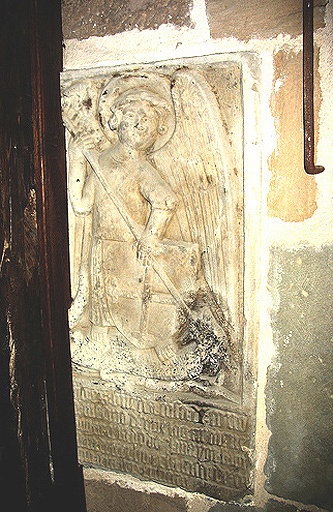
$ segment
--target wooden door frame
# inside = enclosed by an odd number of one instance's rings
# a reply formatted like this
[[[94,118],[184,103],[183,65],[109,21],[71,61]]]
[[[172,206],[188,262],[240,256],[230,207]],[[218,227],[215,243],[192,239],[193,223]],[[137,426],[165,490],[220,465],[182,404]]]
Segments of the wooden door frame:
[[[82,470],[78,463],[67,310],[71,302],[70,291],[67,204],[67,188],[64,129],[61,117],[60,90],[60,73],[62,66],[61,0],[4,0],[1,5],[4,23],[1,52],[14,48],[13,55],[24,52],[24,58],[30,62],[23,77],[24,93],[20,82],[14,95],[6,83],[6,74],[20,77],[22,73],[15,59],[2,59],[3,68],[1,77],[3,122],[1,129],[1,211],[2,233],[0,239],[2,259],[1,289],[3,296],[1,318],[7,329],[6,340],[2,339],[3,346],[8,345],[8,363],[14,371],[8,372],[8,380],[0,383],[2,396],[15,406],[6,412],[17,425],[17,482],[12,482],[14,487],[24,488],[26,498],[25,509],[34,512],[41,510],[64,510],[82,512],[86,511]],[[37,300],[33,311],[39,313],[32,329],[35,342],[34,348],[28,335],[32,320],[29,316],[29,290]],[[32,278],[27,276],[27,253],[26,240],[36,257],[32,265]],[[35,229],[25,225],[27,213],[31,212],[30,219],[36,218],[36,238],[28,234]],[[22,126],[21,114],[14,112],[21,100],[24,104],[26,115],[24,121],[27,127]],[[13,268],[17,269],[16,295],[12,292]],[[24,166],[14,157],[17,151],[24,154]],[[14,388],[18,389],[19,401],[9,397]],[[28,142],[22,142],[19,134],[23,131],[28,134]],[[10,102],[6,105],[6,98],[12,94],[14,98],[13,108]],[[15,252],[12,244],[21,237],[19,247]],[[30,363],[34,357],[33,350],[38,352],[39,361]],[[13,346],[21,357],[13,358]],[[20,47],[20,38],[25,40],[25,47]],[[32,381],[32,376],[36,377],[37,386]],[[21,329],[17,327],[25,317]]]

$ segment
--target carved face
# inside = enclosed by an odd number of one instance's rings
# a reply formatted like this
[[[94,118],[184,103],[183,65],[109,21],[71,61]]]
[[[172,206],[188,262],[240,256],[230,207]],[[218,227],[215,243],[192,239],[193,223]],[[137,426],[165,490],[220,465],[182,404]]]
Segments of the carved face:
[[[145,150],[150,148],[155,142],[159,132],[159,117],[155,109],[151,106],[149,102],[144,100],[138,100],[134,101],[131,101],[121,107],[121,120],[118,129],[119,141],[131,148],[138,150]]]

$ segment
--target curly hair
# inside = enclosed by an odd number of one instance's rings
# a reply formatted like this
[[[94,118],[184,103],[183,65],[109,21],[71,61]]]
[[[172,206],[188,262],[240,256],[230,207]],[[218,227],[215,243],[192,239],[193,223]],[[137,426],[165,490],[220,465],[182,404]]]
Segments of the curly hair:
[[[166,129],[166,121],[170,111],[170,105],[166,100],[157,94],[147,89],[141,88],[134,88],[128,90],[119,96],[112,106],[110,108],[110,112],[111,116],[108,122],[108,124],[111,130],[117,130],[120,124],[124,108],[132,103],[143,102],[147,102],[154,110],[157,113],[159,121],[159,126],[158,130],[160,134],[164,133]]]

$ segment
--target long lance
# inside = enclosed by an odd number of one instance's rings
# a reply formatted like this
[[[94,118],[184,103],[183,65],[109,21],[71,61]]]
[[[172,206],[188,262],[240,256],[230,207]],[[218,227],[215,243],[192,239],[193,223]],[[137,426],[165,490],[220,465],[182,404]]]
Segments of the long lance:
[[[83,150],[83,154],[92,168],[94,173],[101,184],[106,193],[113,203],[130,230],[136,241],[140,240],[143,230],[141,226],[134,222],[119,199],[112,192],[109,185],[101,172],[100,172],[98,160],[99,154],[94,150]],[[193,317],[193,313],[187,305],[180,294],[180,293],[164,270],[152,255],[151,262],[152,267],[168,290],[173,297],[183,309],[189,317]]]

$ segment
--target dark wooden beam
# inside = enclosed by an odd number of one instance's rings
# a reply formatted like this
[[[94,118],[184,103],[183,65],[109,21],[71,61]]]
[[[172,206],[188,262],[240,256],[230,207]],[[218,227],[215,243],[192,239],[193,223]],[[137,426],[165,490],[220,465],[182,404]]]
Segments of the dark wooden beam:
[[[85,502],[82,471],[77,460],[77,453],[67,318],[67,309],[70,303],[69,280],[66,181],[64,133],[61,119],[59,75],[62,63],[61,11],[60,0],[3,0],[1,4],[0,37],[0,362],[0,509],[9,507],[12,512],[72,511],[85,512]]]
[[[29,3],[21,0],[4,0],[1,5],[0,98],[0,192],[1,196],[0,217],[0,258],[1,263],[0,280],[0,319],[1,373],[0,391],[1,399],[1,434],[2,452],[0,460],[1,508],[10,506],[10,510],[22,512],[26,510],[43,511],[51,490],[51,481],[49,467],[49,451],[46,430],[44,379],[45,374],[43,341],[41,325],[37,230],[35,210],[35,178],[33,162],[30,48],[29,17]]]
[[[78,465],[73,395],[72,390],[72,379],[67,311],[71,301],[70,294],[67,207],[67,184],[66,173],[64,128],[62,124],[60,94],[60,73],[62,66],[61,0],[32,0],[31,24],[32,44],[32,88],[34,156],[36,179],[37,208],[43,326],[46,352],[46,379],[49,426],[54,482],[57,500],[57,508],[80,512],[85,511],[85,498],[83,485],[82,468]]]

